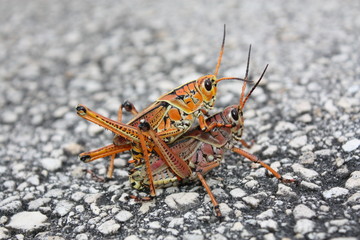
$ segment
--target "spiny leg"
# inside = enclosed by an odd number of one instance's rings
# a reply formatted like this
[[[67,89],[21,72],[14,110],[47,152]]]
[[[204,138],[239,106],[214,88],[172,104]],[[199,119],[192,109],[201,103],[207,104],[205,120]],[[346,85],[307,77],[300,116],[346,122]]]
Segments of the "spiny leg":
[[[151,169],[151,165],[149,157],[149,153],[147,147],[144,136],[142,132],[143,131],[145,131],[144,126],[141,126],[141,123],[138,128],[137,128],[141,146],[142,148],[144,158],[146,167],[147,174],[149,179],[150,195],[150,197],[154,197],[156,196],[156,192],[153,179],[153,175]]]
[[[132,146],[130,145],[132,144],[120,145],[119,146],[117,145],[111,144],[104,147],[91,151],[82,153],[79,155],[79,159],[82,161],[86,163],[93,161],[97,159],[106,157],[111,155],[116,154],[130,150]]]
[[[200,172],[197,172],[197,175],[203,186],[206,190],[211,200],[215,210],[216,214],[217,217],[221,217],[222,215],[220,210],[219,205],[206,181]]]
[[[280,181],[284,183],[290,183],[294,182],[294,183],[298,184],[299,180],[295,179],[288,179],[284,178],[276,171],[268,165],[260,160],[255,156],[241,149],[233,147],[232,150],[233,151],[241,155],[254,162],[259,164],[265,168],[269,171]]]

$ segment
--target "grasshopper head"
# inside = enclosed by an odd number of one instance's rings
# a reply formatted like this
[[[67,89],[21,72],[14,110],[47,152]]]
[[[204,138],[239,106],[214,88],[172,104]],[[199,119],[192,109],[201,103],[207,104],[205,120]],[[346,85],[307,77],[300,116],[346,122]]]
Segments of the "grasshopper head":
[[[226,118],[226,122],[232,125],[231,131],[233,136],[236,140],[240,140],[243,132],[244,119],[243,114],[242,108],[241,110],[238,105],[233,105],[226,108],[225,108],[223,112],[223,116]]]
[[[215,101],[216,97],[217,87],[217,80],[215,75],[206,75],[201,77],[196,80],[196,85],[200,94],[201,94],[205,108],[209,109],[213,109]]]

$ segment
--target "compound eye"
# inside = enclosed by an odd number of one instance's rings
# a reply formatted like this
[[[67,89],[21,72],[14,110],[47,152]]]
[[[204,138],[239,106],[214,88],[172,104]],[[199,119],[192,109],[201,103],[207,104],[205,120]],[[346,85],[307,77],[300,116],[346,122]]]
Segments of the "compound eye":
[[[206,90],[209,91],[212,89],[212,83],[210,79],[208,78],[207,78],[204,83],[205,87]]]
[[[236,121],[238,121],[239,117],[238,112],[239,111],[235,108],[231,110],[231,117]]]

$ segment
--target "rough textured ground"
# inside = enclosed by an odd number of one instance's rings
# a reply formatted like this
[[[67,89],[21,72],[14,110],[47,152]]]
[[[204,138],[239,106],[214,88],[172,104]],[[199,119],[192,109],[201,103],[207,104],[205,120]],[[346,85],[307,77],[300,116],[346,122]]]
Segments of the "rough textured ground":
[[[360,138],[360,41],[360,6],[358,1],[265,1],[254,3],[250,1],[155,1],[134,1],[1,1],[0,6],[0,224],[0,239],[137,239],[360,239],[360,170],[359,166]],[[245,140],[256,142],[251,151],[285,175],[303,179],[301,186],[281,184],[266,175],[265,170],[229,152],[222,165],[206,177],[221,206],[225,218],[221,222],[215,218],[207,194],[199,184],[171,188],[161,191],[155,201],[142,204],[124,200],[128,194],[139,194],[129,187],[127,179],[126,154],[116,161],[115,180],[105,183],[96,182],[82,169],[90,169],[100,175],[105,175],[107,161],[99,160],[90,164],[81,163],[76,157],[79,152],[97,148],[111,142],[112,135],[76,116],[74,106],[80,102],[115,120],[119,104],[129,98],[140,110],[162,94],[187,81],[214,71],[225,22],[228,28],[225,52],[220,76],[244,76],[248,44],[253,46],[251,73],[256,78],[268,62],[270,66],[262,85],[256,89],[246,108],[246,121]],[[241,86],[238,82],[220,83],[217,110],[237,102]]]

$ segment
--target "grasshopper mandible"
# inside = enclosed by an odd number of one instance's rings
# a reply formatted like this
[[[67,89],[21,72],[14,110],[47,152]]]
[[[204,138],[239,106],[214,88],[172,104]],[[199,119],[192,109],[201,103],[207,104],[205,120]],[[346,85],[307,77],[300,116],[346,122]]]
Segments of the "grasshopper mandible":
[[[164,141],[168,144],[174,141],[187,131],[188,131],[197,118],[202,130],[209,131],[216,126],[208,123],[204,120],[208,110],[212,109],[216,100],[217,85],[220,81],[234,79],[248,81],[240,78],[228,77],[217,79],[219,68],[224,50],[226,29],[224,25],[224,32],[222,44],[214,74],[206,75],[182,85],[166,94],[162,96],[151,105],[141,112],[137,112],[133,105],[127,102],[122,105],[119,109],[118,116],[118,121],[114,121],[94,112],[82,105],[78,105],[76,109],[79,116],[114,132],[116,135],[113,140],[113,144],[104,147],[93,151],[80,154],[80,159],[85,162],[89,162],[107,156],[111,156],[107,177],[111,178],[113,174],[113,169],[115,154],[131,150],[134,164],[139,164],[148,156],[143,156],[148,147],[151,152],[153,145],[148,138],[151,136],[145,136],[144,140],[146,144],[141,144],[138,126],[143,119],[149,123],[151,128],[155,130]],[[122,107],[136,115],[131,121],[126,124],[121,122],[122,114]],[[163,155],[167,160],[172,157],[167,153],[158,153]],[[179,173],[183,170],[173,169]]]
[[[260,160],[255,156],[241,149],[233,146],[239,142],[244,145],[242,138],[244,123],[243,110],[246,102],[263,77],[268,66],[267,65],[261,76],[255,85],[245,97],[246,82],[244,82],[240,98],[239,104],[226,107],[223,111],[216,114],[206,119],[207,124],[213,124],[218,126],[207,132],[202,131],[201,127],[199,126],[189,131],[183,135],[173,143],[169,145],[172,153],[176,155],[190,167],[191,171],[185,178],[181,178],[170,169],[164,160],[155,153],[151,155],[150,162],[150,166],[152,174],[150,179],[145,166],[140,164],[134,167],[130,172],[130,181],[132,186],[137,189],[148,189],[152,184],[156,188],[168,187],[183,182],[193,181],[199,179],[209,195],[215,210],[217,216],[221,216],[219,205],[211,191],[203,176],[208,172],[219,165],[224,156],[224,150],[228,149],[264,167],[268,170],[278,179],[282,182],[287,183],[296,182],[297,180],[284,178],[277,172],[268,165]],[[141,128],[144,131],[153,131],[149,126]],[[247,71],[245,79],[247,80],[248,66]]]

